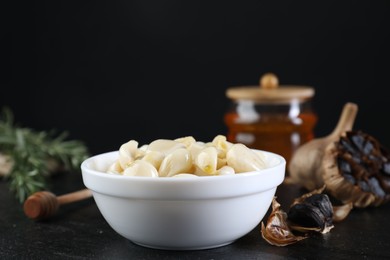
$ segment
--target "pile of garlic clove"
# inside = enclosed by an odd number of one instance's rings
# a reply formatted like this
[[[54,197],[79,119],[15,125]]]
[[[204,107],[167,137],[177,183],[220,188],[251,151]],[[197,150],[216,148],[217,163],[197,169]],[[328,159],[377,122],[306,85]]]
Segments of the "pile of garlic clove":
[[[109,168],[107,173],[131,176],[160,177],[191,177],[208,176],[231,175],[239,173],[261,170],[267,168],[266,154],[262,151],[256,151],[240,143],[232,143],[228,141],[224,135],[218,135],[210,142],[205,142],[197,141],[194,137],[190,136],[183,137],[172,140],[168,139],[158,139],[148,144],[143,145],[138,148],[139,144],[136,140],[131,140],[121,145],[119,151],[119,157]]]

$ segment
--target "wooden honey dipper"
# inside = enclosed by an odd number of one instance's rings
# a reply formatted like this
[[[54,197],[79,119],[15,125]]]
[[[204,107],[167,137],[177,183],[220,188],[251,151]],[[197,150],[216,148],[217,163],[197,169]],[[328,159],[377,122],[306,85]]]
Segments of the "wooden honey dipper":
[[[92,191],[88,189],[84,189],[59,196],[57,196],[51,192],[47,191],[40,191],[33,194],[28,197],[24,203],[23,207],[25,215],[30,218],[35,220],[39,220],[46,219],[54,215],[58,210],[60,206],[66,204],[89,198],[92,196]]]

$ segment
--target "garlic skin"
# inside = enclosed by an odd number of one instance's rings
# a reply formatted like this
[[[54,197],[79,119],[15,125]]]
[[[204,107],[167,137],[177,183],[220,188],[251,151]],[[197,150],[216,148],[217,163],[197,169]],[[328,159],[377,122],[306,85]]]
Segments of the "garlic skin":
[[[137,160],[131,164],[123,171],[123,175],[128,176],[133,176],[152,177],[159,177],[158,173],[154,166],[148,162],[147,161]]]
[[[255,171],[260,170],[267,168],[266,160],[265,156],[261,153],[258,154],[253,151],[243,144],[238,143],[232,145],[228,151],[226,155],[227,165],[235,169],[236,173],[245,172]]]
[[[318,138],[310,141],[304,144],[297,149],[293,155],[290,161],[289,166],[289,177],[288,181],[304,186],[309,191],[319,188],[324,185],[322,177],[322,168],[321,170],[322,159],[324,155],[324,150],[328,142],[325,138]]]
[[[344,220],[349,214],[353,208],[353,203],[348,203],[338,206],[333,206],[333,213],[334,211],[333,218],[333,222],[340,222]]]
[[[277,201],[275,196],[272,202],[272,211],[268,218],[266,225],[261,221],[261,235],[269,244],[277,246],[285,246],[296,243],[302,240],[307,238],[307,236],[296,236],[290,228],[288,224],[287,217],[287,213],[281,209],[281,205]]]
[[[297,149],[292,156],[288,166],[288,178],[286,178],[286,182],[291,183],[298,184],[304,187],[309,191],[321,188],[324,184],[322,163],[327,145],[339,139],[339,138],[343,133],[352,129],[356,116],[359,107],[355,103],[348,102],[344,106],[338,122],[332,133],[327,136],[313,139],[297,148]]]

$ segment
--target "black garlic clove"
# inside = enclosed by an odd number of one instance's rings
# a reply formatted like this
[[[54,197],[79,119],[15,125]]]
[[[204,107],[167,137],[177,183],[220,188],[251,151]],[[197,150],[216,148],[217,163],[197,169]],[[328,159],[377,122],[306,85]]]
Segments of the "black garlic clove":
[[[314,193],[306,197],[299,202],[293,204],[290,208],[288,212],[288,220],[290,223],[290,228],[301,232],[316,231],[314,232],[327,233],[334,227],[333,222],[333,207],[327,195],[322,193],[318,194]]]

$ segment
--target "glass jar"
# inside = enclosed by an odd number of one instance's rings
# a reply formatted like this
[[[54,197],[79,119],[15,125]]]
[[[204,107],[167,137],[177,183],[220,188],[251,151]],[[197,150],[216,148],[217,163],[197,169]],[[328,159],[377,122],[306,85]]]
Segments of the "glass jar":
[[[251,148],[269,151],[282,155],[288,164],[295,150],[302,144],[314,138],[314,134],[313,130],[317,122],[317,115],[312,109],[311,102],[314,95],[314,88],[307,86],[293,86],[291,85],[279,86],[278,79],[274,73],[266,73],[261,77],[259,86],[241,86],[228,88],[225,95],[230,99],[231,103],[229,108],[223,118],[228,129],[227,138],[229,141],[242,143]]]

